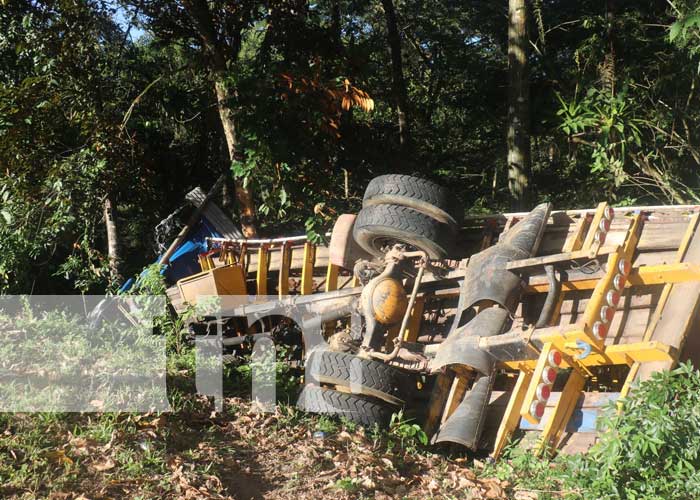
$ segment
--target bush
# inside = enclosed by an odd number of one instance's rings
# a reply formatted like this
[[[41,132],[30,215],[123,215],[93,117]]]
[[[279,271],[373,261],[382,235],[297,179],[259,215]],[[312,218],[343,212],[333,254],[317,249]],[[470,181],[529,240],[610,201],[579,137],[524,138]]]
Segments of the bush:
[[[577,483],[590,491],[586,498],[665,499],[679,499],[700,498],[700,475],[697,470],[700,465],[700,372],[687,363],[672,371],[656,372],[649,380],[644,382],[622,402],[622,413],[610,408],[601,423],[605,429],[600,440],[578,463]]]
[[[689,362],[673,370],[654,373],[650,380],[641,383],[621,404],[622,412],[613,404],[601,415],[599,428],[600,439],[586,454],[569,456],[561,455],[551,462],[535,457],[526,451],[514,448],[509,453],[510,460],[497,463],[493,472],[498,476],[513,482],[516,490],[524,488],[540,491],[540,498],[582,498],[586,500],[613,499],[675,500],[700,498],[700,371],[695,370]]]

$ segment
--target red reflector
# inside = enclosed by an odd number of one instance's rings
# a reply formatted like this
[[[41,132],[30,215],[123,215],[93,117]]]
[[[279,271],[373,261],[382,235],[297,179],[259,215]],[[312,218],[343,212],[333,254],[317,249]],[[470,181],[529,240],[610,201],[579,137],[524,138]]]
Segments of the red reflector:
[[[628,260],[624,259],[621,259],[618,264],[618,268],[620,272],[621,273],[625,276],[626,276],[630,273],[631,269],[631,264]]]
[[[558,367],[560,366],[562,361],[562,357],[561,353],[557,350],[551,350],[548,356],[548,360],[549,364],[553,367]]]
[[[597,231],[596,231],[594,239],[597,242],[601,245],[604,244],[606,237],[606,233],[599,230]]]
[[[536,393],[537,399],[543,402],[546,402],[549,398],[551,394],[551,386],[547,384],[539,384],[537,388]]]
[[[602,340],[607,336],[607,332],[608,332],[607,326],[600,322],[595,322],[592,329],[593,330],[593,334],[598,340]]]
[[[603,305],[600,313],[602,322],[607,324],[611,322],[613,318],[615,313],[615,309],[611,307]]]
[[[530,410],[530,414],[534,417],[538,419],[538,420],[541,419],[544,414],[545,406],[544,404],[538,401],[534,401],[531,405]]]
[[[554,368],[550,367],[545,367],[543,372],[542,375],[542,381],[546,384],[553,384],[556,378],[557,372]]]
[[[604,213],[604,217],[609,220],[611,221],[614,219],[615,213],[613,208],[609,206],[606,206]]]
[[[614,290],[610,290],[606,295],[606,300],[609,306],[616,308],[618,306],[620,299],[620,294]]]
[[[613,285],[616,290],[621,291],[624,289],[626,283],[626,279],[623,275],[619,274],[614,277],[613,281]]]
[[[606,233],[609,231],[611,222],[608,219],[602,218],[599,225],[600,230]]]

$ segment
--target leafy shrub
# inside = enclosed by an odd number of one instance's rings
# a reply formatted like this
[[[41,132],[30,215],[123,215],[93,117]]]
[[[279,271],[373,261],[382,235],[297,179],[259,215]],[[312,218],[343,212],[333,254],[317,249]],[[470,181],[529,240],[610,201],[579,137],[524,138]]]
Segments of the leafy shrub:
[[[549,492],[557,498],[582,498],[586,500],[611,499],[642,499],[675,500],[700,498],[700,371],[695,370],[689,362],[673,370],[654,373],[650,379],[641,383],[622,403],[622,412],[612,404],[600,419],[600,440],[586,454],[569,456],[561,455],[551,462],[514,448],[510,453],[510,460],[496,463],[494,473],[498,476],[515,480],[516,489],[524,487]]]

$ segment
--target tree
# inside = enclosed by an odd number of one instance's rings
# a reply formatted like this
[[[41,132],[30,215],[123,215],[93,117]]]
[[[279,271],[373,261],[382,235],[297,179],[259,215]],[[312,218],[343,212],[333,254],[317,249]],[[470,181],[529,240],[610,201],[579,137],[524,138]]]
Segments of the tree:
[[[527,13],[526,0],[509,0],[508,9],[508,55],[509,77],[508,110],[508,130],[507,137],[508,153],[507,157],[509,189],[512,199],[512,208],[516,210],[523,210],[528,209],[530,185],[529,176],[531,168],[530,161],[530,145],[529,76],[528,65],[529,43],[527,25]]]
[[[387,32],[387,37],[390,49],[391,56],[392,80],[392,92],[396,108],[401,156],[403,161],[409,161],[408,150],[410,143],[410,135],[408,119],[408,101],[406,85],[404,78],[401,48],[401,39],[397,23],[397,17],[393,0],[382,0],[383,8],[386,20]]]

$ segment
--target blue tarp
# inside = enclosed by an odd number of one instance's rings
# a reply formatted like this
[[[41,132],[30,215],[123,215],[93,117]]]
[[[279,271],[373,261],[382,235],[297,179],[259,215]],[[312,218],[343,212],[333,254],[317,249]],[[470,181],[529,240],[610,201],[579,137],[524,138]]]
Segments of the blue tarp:
[[[184,241],[176,250],[170,258],[169,265],[165,266],[161,273],[165,276],[166,284],[170,286],[174,285],[180,279],[202,271],[201,270],[198,259],[198,255],[207,251],[208,247],[206,242],[206,238],[211,237],[221,237],[221,234],[217,232],[212,224],[203,215],[199,222],[192,227],[188,233]],[[120,289],[120,293],[129,290],[134,283],[133,277],[127,281]],[[161,256],[154,262],[156,263],[160,260]],[[144,271],[141,276],[146,272]]]

